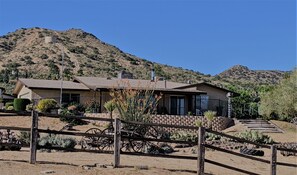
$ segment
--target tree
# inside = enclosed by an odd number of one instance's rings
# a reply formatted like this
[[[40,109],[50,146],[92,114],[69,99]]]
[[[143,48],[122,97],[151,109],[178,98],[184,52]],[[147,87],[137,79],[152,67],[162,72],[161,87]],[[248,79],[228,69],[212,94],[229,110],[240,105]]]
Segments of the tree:
[[[288,121],[295,117],[297,117],[297,89],[296,85],[297,75],[297,71],[296,69],[291,73],[290,77],[285,79],[278,85],[272,90],[266,93],[261,94],[261,101],[259,109],[259,113],[265,118],[270,119],[273,117],[275,117],[281,120],[286,120]]]

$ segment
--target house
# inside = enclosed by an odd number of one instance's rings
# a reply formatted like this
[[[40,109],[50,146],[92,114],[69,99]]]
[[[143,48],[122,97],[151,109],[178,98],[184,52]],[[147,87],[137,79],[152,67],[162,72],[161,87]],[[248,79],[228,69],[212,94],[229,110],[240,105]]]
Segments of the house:
[[[1,99],[5,101],[9,101],[14,99],[14,96],[10,95],[6,93],[5,92],[5,88],[0,87],[0,99]]]
[[[5,88],[0,87],[0,109],[4,108],[4,104],[9,101],[12,101],[14,98],[14,96],[10,95],[5,93]]]
[[[65,103],[75,102],[79,103],[83,103],[88,100],[88,96],[90,99],[90,89],[82,84],[81,83],[77,83],[70,81],[63,81],[63,82],[56,80],[49,80],[31,79],[27,79],[19,78],[13,91],[13,94],[17,95],[17,98],[26,98],[31,100],[34,101],[41,99],[50,98],[54,99],[58,102],[60,101],[61,87],[62,85],[62,102]]]
[[[109,94],[112,89],[123,89],[127,88],[138,89],[146,89],[151,88],[157,94],[162,94],[162,98],[159,102],[157,112],[161,114],[180,115],[190,114],[197,115],[201,115],[204,111],[209,110],[217,111],[219,116],[227,116],[227,99],[226,95],[231,92],[226,89],[220,88],[207,83],[202,83],[190,84],[173,82],[161,79],[157,81],[154,76],[149,80],[125,79],[120,76],[117,78],[82,77],[81,77],[74,77],[74,81],[63,81],[63,83],[59,80],[48,80],[26,79],[21,78],[17,81],[16,86],[13,92],[19,98],[27,98],[31,100],[37,100],[45,98],[51,98],[56,99],[59,103],[61,95],[61,86],[63,86],[62,91],[62,103],[66,103],[75,102],[84,104],[88,104],[91,102],[96,102],[100,106],[97,112],[105,112],[103,104],[112,98]]]

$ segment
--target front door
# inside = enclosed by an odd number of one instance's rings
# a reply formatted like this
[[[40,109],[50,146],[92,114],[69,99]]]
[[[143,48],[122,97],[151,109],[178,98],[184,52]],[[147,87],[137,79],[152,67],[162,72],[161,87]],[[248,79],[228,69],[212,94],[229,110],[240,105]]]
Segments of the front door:
[[[171,96],[170,99],[171,103],[170,101],[170,114],[173,115],[185,115],[185,98],[182,96]]]

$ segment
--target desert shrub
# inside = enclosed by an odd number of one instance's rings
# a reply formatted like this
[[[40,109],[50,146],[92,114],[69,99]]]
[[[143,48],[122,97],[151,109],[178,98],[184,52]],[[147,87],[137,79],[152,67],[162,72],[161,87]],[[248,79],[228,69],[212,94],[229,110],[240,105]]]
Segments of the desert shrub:
[[[9,107],[12,106],[13,108],[13,102],[8,102],[5,104],[5,108],[7,111]]]
[[[13,106],[16,112],[17,111],[25,111],[26,109],[26,105],[30,104],[30,100],[28,99],[16,98],[15,100],[14,98]]]
[[[42,54],[41,57],[41,59],[48,59],[48,55],[44,54]]]
[[[49,147],[56,146],[69,149],[73,149],[74,148],[76,144],[76,140],[72,138],[68,137],[64,137],[56,135],[51,134],[50,136],[49,134],[41,138],[40,139],[38,145],[43,146],[47,146]]]
[[[55,108],[57,107],[57,103],[56,100],[52,99],[43,99],[39,101],[37,106],[36,109],[41,112],[50,112],[50,109]]]
[[[274,143],[273,139],[270,136],[266,135],[263,134],[258,132],[259,131],[246,131],[236,134],[236,136],[247,140],[263,144],[269,144]]]
[[[26,105],[26,111],[32,111],[33,109],[33,104],[30,104]]]
[[[116,107],[115,104],[116,103],[112,100],[109,101],[104,104],[105,109],[109,112],[110,116],[111,120],[112,118],[112,114]]]
[[[14,107],[13,106],[9,106],[5,109],[8,110],[14,110]]]
[[[222,136],[211,133],[207,133],[206,136],[206,140],[209,141],[219,140],[222,138],[220,137]]]
[[[216,115],[216,112],[214,111],[207,111],[203,113],[205,114],[203,115],[207,118],[208,124],[208,126],[211,130],[212,126],[212,122],[214,119]]]
[[[201,120],[196,120],[194,124],[196,127],[201,127],[203,123],[202,122]]]
[[[216,116],[216,112],[214,111],[208,111],[204,112],[204,114],[205,118],[206,117],[208,121],[212,121],[215,117]]]
[[[170,139],[175,140],[182,141],[186,141],[197,142],[198,140],[198,135],[196,134],[191,133],[183,131],[181,131],[173,133],[170,137]]]
[[[156,108],[159,100],[162,96],[155,95],[152,87],[147,87],[143,90],[139,90],[133,89],[129,83],[130,82],[126,82],[122,81],[123,85],[128,87],[126,89],[122,90],[115,90],[110,93],[110,94],[114,101],[117,110],[119,111],[120,117],[123,120],[129,121],[146,122],[150,122],[150,116],[151,114],[156,112]]]
[[[183,131],[180,131],[175,133],[170,136],[170,139],[174,140],[183,141],[198,142],[198,135],[195,133],[191,133]],[[209,141],[220,140],[221,138],[221,136],[214,134],[210,133],[206,133],[206,140]]]
[[[100,104],[99,103],[94,101],[91,101],[86,104],[86,109],[84,110],[88,113],[97,112],[99,112],[100,106]]]
[[[128,81],[122,81],[122,85],[128,87],[122,90],[113,90],[110,94],[114,101],[116,108],[119,113],[122,120],[129,121],[133,121],[147,123],[151,122],[151,117],[150,119],[151,114],[156,113],[156,108],[159,100],[161,96],[155,94],[153,88],[155,87],[147,87],[143,89],[139,88],[132,88]],[[141,125],[123,124],[123,128],[127,130],[132,130],[142,135],[144,135],[148,132],[148,128]],[[117,86],[121,86],[120,84]]]
[[[26,144],[26,145],[30,144],[30,132],[25,131],[21,131],[19,135],[18,136],[19,141],[20,140],[22,144]]]
[[[74,116],[81,115],[83,111],[84,113],[85,107],[83,105],[74,103],[71,103],[72,104],[68,104],[70,105],[63,108],[62,108],[60,113],[62,116],[60,117],[60,121],[66,122],[71,124],[74,125],[82,125],[87,124],[87,122],[79,118],[68,118],[65,116]]]

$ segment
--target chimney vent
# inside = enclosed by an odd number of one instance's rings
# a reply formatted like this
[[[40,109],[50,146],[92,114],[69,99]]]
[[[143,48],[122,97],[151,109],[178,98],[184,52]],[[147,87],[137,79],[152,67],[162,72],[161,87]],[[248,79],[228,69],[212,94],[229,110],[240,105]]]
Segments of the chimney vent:
[[[125,71],[120,71],[118,74],[118,79],[133,79],[133,74],[129,72]]]
[[[155,81],[155,71],[153,67],[151,70],[151,80],[152,82]]]

